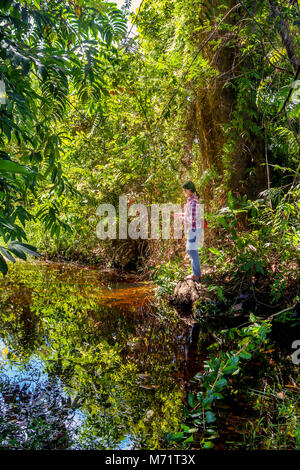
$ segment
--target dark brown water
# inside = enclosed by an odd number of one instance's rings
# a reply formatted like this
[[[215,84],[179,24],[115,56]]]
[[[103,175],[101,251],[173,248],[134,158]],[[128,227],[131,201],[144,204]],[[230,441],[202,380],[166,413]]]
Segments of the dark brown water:
[[[190,327],[178,322],[173,311],[154,312],[151,306],[152,288],[150,284],[115,280],[113,275],[92,269],[57,263],[29,263],[19,262],[10,269],[8,276],[1,280],[0,301],[0,448],[43,449],[98,449],[169,448],[175,445],[168,442],[167,437],[169,433],[177,431],[183,420],[182,411],[186,382],[194,372],[189,364],[195,364],[197,356]]]

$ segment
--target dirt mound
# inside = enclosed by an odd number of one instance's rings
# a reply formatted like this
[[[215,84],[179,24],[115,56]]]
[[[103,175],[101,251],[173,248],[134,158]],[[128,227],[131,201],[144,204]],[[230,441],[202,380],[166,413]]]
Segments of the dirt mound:
[[[201,282],[196,282],[192,280],[183,280],[178,282],[174,290],[174,294],[170,297],[169,301],[171,305],[179,309],[184,312],[192,313],[192,307],[195,302],[200,299],[210,300],[212,295],[209,295],[206,285],[205,287]]]

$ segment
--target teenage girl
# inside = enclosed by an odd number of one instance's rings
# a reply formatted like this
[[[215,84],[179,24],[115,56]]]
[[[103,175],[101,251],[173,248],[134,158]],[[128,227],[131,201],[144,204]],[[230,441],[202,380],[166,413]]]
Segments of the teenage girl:
[[[203,227],[202,226],[202,222],[200,214],[200,206],[199,195],[196,190],[194,183],[191,181],[187,181],[182,186],[184,195],[187,199],[187,203],[185,205],[184,212],[182,215],[184,218],[184,226],[186,237],[186,250],[190,257],[192,266],[192,274],[184,278],[186,279],[190,279],[194,281],[199,282],[201,278],[201,271],[198,250],[199,241]]]

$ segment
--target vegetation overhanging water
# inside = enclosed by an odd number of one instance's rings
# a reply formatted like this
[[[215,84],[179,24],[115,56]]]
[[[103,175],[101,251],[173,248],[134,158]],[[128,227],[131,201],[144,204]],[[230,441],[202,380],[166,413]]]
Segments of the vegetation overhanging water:
[[[105,281],[105,274],[89,268],[78,268],[65,264],[20,263],[12,268],[8,277],[1,281],[1,363],[0,424],[1,448],[94,448],[101,449],[155,448],[163,445],[167,433],[176,429],[181,421],[185,361],[186,329],[178,325],[175,319],[161,324],[153,314],[145,301],[151,290],[149,284],[123,283]]]
[[[288,388],[277,391],[255,390],[260,378],[256,371],[258,363],[266,381],[276,360],[282,377],[287,369],[287,358],[282,355],[275,359],[270,348],[254,359],[244,374],[246,380],[233,378],[229,392],[214,409],[219,421],[216,428],[214,414],[206,412],[206,431],[212,431],[208,441],[192,429],[199,416],[194,410],[198,408],[193,393],[197,388],[194,377],[200,376],[210,351],[224,343],[228,352],[232,339],[220,335],[220,325],[209,322],[183,322],[172,308],[152,305],[153,287],[150,283],[138,283],[131,279],[119,282],[106,272],[89,267],[80,267],[66,263],[38,262],[18,262],[11,269],[9,275],[2,280],[0,303],[1,340],[0,419],[0,449],[161,449],[214,447],[219,448],[264,448],[267,444],[262,436],[251,444],[255,432],[249,426],[249,419],[258,430],[259,416],[265,404],[264,400],[259,407],[260,393],[272,396],[280,402],[290,392]],[[296,438],[298,403],[295,399],[287,404],[282,402],[280,410],[282,422],[278,422],[279,446],[287,447]],[[289,379],[290,385],[297,398],[298,386]],[[253,390],[247,395],[249,381]],[[298,376],[295,365],[293,376]],[[288,432],[285,439],[281,437]]]

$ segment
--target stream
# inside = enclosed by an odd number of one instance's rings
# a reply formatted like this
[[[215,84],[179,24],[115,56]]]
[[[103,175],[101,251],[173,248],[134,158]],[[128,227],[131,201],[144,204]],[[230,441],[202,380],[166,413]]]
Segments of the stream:
[[[154,294],[152,283],[138,282],[134,276],[121,277],[113,272],[65,263],[19,261],[10,267],[8,275],[2,278],[0,286],[0,449],[101,449],[106,450],[153,449],[185,449],[184,443],[170,439],[181,427],[185,420],[184,407],[187,403],[187,392],[193,390],[193,377],[203,368],[210,346],[219,339],[219,331],[226,326],[221,316],[214,321],[197,322],[179,317],[171,307],[156,307],[153,301]],[[277,364],[285,392],[273,393],[270,397],[278,396],[276,405],[283,420],[279,433],[286,433],[288,419],[293,422],[295,411],[279,401],[291,390],[298,390],[295,380],[299,371],[289,358],[289,346],[297,331],[284,333],[283,325],[275,323],[273,334],[276,344],[249,365],[244,380],[236,375],[225,398],[216,405],[219,437],[213,441],[216,449],[236,449],[243,445],[247,428],[252,440],[256,439],[249,425],[249,420],[255,423],[261,418],[255,389],[252,404],[249,400],[249,390],[267,386],[267,380]],[[196,433],[193,448],[201,448],[201,436]],[[258,448],[265,448],[264,438],[258,443]],[[287,349],[282,343],[287,338]]]
[[[0,297],[0,449],[137,449],[176,448],[176,444],[168,441],[168,434],[177,431],[183,420],[182,412],[186,383],[197,370],[197,353],[194,347],[191,327],[178,322],[171,312],[169,320],[160,320],[151,307],[152,287],[150,283],[139,283],[130,279],[117,281],[111,273],[102,272],[94,268],[49,262],[19,262],[11,266],[8,275],[1,280]]]

